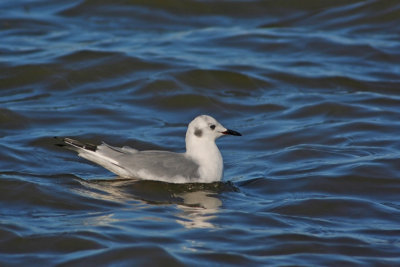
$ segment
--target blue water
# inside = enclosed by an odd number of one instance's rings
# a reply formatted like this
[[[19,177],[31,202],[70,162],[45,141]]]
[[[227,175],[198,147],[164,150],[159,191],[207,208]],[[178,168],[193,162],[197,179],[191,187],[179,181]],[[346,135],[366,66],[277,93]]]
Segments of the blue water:
[[[0,3],[0,266],[131,266],[135,265],[192,266],[218,265],[263,266],[397,266],[400,261],[400,92],[400,3],[396,1],[141,1],[4,1]],[[58,146],[54,136],[66,136],[96,144],[103,141],[116,146],[128,145],[140,149],[158,149],[183,152],[186,125],[198,114],[210,114],[225,126],[243,133],[243,137],[221,137],[217,142],[224,158],[225,175],[220,183],[183,185],[122,179]]]

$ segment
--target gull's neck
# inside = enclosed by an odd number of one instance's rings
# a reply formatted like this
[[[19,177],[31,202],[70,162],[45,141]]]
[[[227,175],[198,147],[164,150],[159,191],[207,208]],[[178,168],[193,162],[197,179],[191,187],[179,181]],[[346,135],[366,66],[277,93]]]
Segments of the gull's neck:
[[[186,136],[186,155],[191,158],[199,164],[199,171],[200,179],[204,182],[211,182],[220,181],[223,171],[223,160],[220,152],[214,140],[212,140],[205,138],[199,138],[192,136]]]

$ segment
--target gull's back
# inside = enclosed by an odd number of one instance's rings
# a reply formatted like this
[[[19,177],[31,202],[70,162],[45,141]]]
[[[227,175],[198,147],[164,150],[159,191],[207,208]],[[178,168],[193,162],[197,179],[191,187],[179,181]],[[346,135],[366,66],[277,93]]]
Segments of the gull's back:
[[[80,156],[96,163],[122,177],[129,178],[138,178],[150,180],[156,180],[177,183],[195,182],[199,179],[198,164],[183,153],[177,153],[165,151],[140,151],[127,147],[117,148],[104,143],[91,150],[80,148],[76,149]]]

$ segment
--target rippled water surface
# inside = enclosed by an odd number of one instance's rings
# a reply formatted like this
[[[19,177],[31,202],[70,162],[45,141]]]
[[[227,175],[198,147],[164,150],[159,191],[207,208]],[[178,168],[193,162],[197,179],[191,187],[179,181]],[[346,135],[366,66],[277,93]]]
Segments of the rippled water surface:
[[[104,1],[26,1],[1,1],[0,13],[0,266],[7,266],[76,266],[190,265],[347,266],[367,265],[394,266],[400,263],[400,5],[397,1],[256,1],[138,1],[134,0]],[[94,143],[104,141],[116,146],[127,145],[141,149],[159,149],[183,151],[186,126],[198,114],[210,114],[226,126],[242,133],[243,137],[227,137],[217,140],[225,161],[224,179],[218,184],[175,184],[121,179],[109,172],[78,157],[72,152],[56,146],[55,136],[68,136]]]

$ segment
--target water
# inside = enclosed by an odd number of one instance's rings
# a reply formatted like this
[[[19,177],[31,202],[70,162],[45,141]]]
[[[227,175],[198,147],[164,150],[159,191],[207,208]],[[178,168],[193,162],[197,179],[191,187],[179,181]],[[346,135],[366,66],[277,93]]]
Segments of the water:
[[[346,266],[369,265],[392,266],[400,263],[400,138],[400,4],[396,1],[155,1],[27,1],[1,1],[0,9],[0,265],[5,266],[190,265]],[[183,151],[186,126],[198,114],[211,114],[224,125],[243,133],[241,139],[225,137],[217,140],[225,162],[225,174],[221,183],[176,185],[158,182],[123,180],[57,146],[54,136],[67,136],[95,143],[103,140],[115,146],[128,145],[141,149],[159,149]]]

